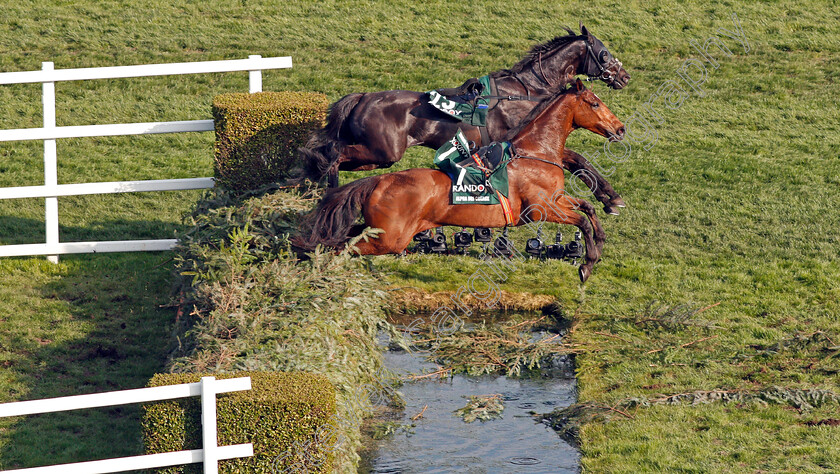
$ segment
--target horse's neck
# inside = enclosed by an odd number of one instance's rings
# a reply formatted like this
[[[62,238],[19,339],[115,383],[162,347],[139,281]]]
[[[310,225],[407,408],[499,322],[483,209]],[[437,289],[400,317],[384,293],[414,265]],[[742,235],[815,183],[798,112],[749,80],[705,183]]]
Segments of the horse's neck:
[[[536,117],[511,140],[512,145],[519,155],[525,155],[560,163],[567,138],[573,129],[573,117],[571,109],[575,96],[571,94],[567,94],[544,110]]]
[[[504,93],[506,89],[517,90],[524,84],[527,93],[534,95],[548,94],[568,85],[574,78],[566,75],[566,69],[571,65],[575,67],[574,74],[582,74],[581,70],[585,62],[586,49],[581,40],[577,40],[555,51],[533,59],[529,65],[520,72],[511,74],[517,79],[508,81],[500,87]]]

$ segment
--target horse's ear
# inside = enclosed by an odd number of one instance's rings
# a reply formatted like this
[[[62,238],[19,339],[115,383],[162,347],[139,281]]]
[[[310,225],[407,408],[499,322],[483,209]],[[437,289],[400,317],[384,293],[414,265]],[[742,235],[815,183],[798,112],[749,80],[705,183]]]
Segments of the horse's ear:
[[[581,31],[581,35],[589,37],[590,36],[591,36],[590,34],[582,22],[579,22],[580,27]]]
[[[575,80],[574,87],[574,88],[576,92],[580,92],[585,89],[585,87],[580,79],[579,78]]]

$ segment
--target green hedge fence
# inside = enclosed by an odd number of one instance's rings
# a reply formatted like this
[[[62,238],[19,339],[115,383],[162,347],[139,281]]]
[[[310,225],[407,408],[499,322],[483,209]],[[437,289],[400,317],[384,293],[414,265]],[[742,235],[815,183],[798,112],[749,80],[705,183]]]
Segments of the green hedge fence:
[[[217,425],[219,446],[247,443],[253,443],[254,453],[252,457],[219,461],[219,473],[279,473],[295,465],[300,466],[305,464],[307,472],[333,472],[337,439],[336,422],[336,394],[333,386],[324,376],[301,372],[286,373],[266,372],[237,372],[224,374],[157,374],[149,382],[149,387],[199,382],[201,377],[211,375],[219,379],[249,376],[252,381],[252,390],[217,395]],[[200,397],[191,397],[147,404],[143,408],[143,431],[146,454],[196,449],[201,449]],[[201,473],[201,463],[158,469],[153,472],[171,474]]]
[[[295,168],[297,149],[304,145],[312,130],[323,126],[329,102],[324,94],[307,92],[262,92],[253,94],[243,93],[232,93],[215,96],[212,107],[216,134],[214,174],[218,185],[234,192],[244,192],[287,179]]]

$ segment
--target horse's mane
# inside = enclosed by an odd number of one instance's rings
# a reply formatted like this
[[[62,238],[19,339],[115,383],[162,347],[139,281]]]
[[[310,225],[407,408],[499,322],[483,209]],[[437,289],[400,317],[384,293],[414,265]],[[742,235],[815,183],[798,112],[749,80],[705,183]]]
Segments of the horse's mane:
[[[509,130],[504,139],[504,141],[510,141],[516,137],[520,132],[547,108],[562,96],[566,94],[572,94],[576,93],[574,87],[570,87],[566,88],[562,88],[555,92],[538,103],[536,107],[525,117],[520,121],[518,125]]]
[[[563,27],[569,34],[561,36],[558,36],[553,39],[541,44],[535,45],[522,59],[509,69],[505,69],[497,71],[492,74],[495,77],[519,73],[523,71],[542,56],[546,56],[557,49],[562,48],[576,41],[587,38],[585,36],[576,34],[567,27]]]

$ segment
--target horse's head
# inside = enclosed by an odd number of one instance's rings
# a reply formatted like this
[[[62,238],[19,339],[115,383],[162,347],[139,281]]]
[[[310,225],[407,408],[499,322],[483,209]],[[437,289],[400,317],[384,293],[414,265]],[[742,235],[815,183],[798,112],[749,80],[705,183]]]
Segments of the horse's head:
[[[603,81],[610,87],[614,89],[621,89],[629,83],[630,76],[624,68],[621,62],[613,56],[603,43],[593,35],[581,24],[581,35],[585,37],[586,49],[586,58],[583,63],[583,73],[593,79],[597,78]]]
[[[581,25],[581,34],[577,35],[572,29],[564,27],[568,34],[563,36],[558,36],[551,40],[533,47],[526,56],[507,71],[514,74],[534,75],[536,83],[547,85],[549,90],[555,91],[572,82],[575,76],[581,74],[589,76],[590,80],[600,79],[613,89],[621,89],[629,83],[630,76],[619,61],[613,56],[602,42]],[[531,87],[536,87],[534,82]]]
[[[622,140],[625,134],[625,126],[593,92],[585,87],[578,78],[572,85],[570,93],[574,93],[578,101],[572,109],[572,120],[574,128],[584,128],[613,141]]]

